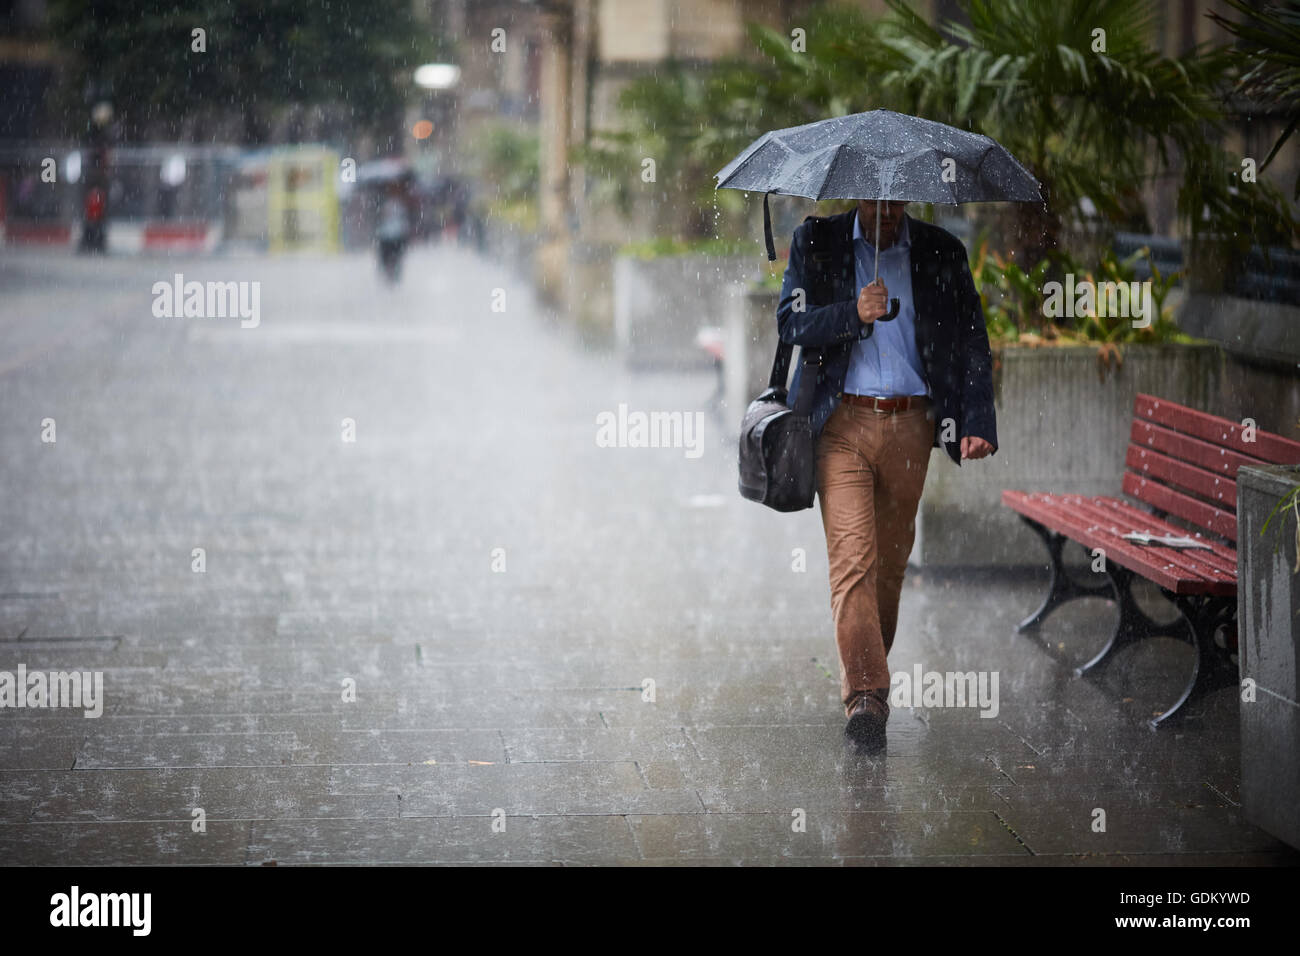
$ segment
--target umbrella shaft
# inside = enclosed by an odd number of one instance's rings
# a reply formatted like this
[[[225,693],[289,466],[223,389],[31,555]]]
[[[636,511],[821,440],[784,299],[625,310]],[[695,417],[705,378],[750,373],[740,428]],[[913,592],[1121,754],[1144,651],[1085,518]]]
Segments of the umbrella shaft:
[[[881,200],[877,199],[875,223],[874,269],[875,271],[873,282],[878,281],[879,271],[880,237],[880,220]]]

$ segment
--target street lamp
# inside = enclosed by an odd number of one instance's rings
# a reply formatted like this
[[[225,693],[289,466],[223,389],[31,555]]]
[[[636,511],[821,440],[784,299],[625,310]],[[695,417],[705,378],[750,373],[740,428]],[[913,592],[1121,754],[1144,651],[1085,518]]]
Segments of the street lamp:
[[[433,90],[445,90],[453,88],[458,84],[461,72],[459,67],[453,64],[438,63],[422,65],[416,69],[414,76],[415,83],[422,88]]]

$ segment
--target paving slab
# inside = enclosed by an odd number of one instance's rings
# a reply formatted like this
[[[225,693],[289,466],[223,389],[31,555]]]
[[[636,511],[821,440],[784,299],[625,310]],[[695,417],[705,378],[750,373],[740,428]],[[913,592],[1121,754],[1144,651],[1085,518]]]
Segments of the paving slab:
[[[490,730],[340,730],[336,728],[323,728],[297,735],[292,757],[293,764],[341,765],[417,765],[474,761],[489,762],[506,762],[507,753],[501,732]]]
[[[938,783],[941,779],[996,786],[1006,779],[986,756],[977,752],[963,754],[932,767],[937,773],[925,770],[932,758],[886,754],[883,758],[863,756],[845,741],[839,727],[729,727],[687,729],[699,755],[696,759],[680,762],[688,782],[700,787],[725,785],[730,788],[748,787],[761,790],[798,783],[809,788],[842,787],[858,782],[886,781],[891,777],[909,774],[920,783]]]
[[[851,781],[833,788],[818,786],[796,787],[786,783],[781,789],[699,787],[700,799],[710,813],[790,812],[794,808],[835,812],[888,810],[901,812],[1002,811],[1010,805],[999,788],[991,785],[977,786],[953,785],[942,787],[918,785],[909,777],[907,783],[878,782],[870,777]]]
[[[1014,854],[1020,847],[1015,837],[992,812],[950,811],[818,811],[796,818],[797,807],[783,813],[743,813],[711,814],[689,817],[661,815],[630,818],[639,845],[646,858],[678,857],[798,857],[833,860],[847,856],[923,857],[933,855]],[[793,828],[801,821],[805,829],[799,832]]]
[[[28,794],[39,793],[28,812],[31,822],[84,821],[147,821],[192,820],[194,808],[202,808],[208,820],[232,820],[341,817],[397,818],[399,806],[395,794],[336,795],[329,790],[330,767],[230,768],[214,768],[151,770],[87,770],[41,778],[30,775],[22,781]]]
[[[1106,810],[1104,803],[1092,800],[1038,808],[1020,807],[1001,813],[1007,825],[1035,854],[1082,852],[1097,854],[1175,854],[1181,852],[1266,852],[1280,848],[1280,842],[1249,824],[1240,809],[1210,806],[1130,808],[1115,805],[1104,816],[1105,831],[1098,830],[1097,809]]]
[[[76,769],[129,769],[174,767],[181,768],[204,767],[260,767],[285,765],[291,762],[295,744],[295,734],[282,732],[257,734],[196,733],[117,736],[97,736],[87,740],[76,756]]]
[[[45,732],[44,727],[38,725],[32,732],[17,733],[13,727],[5,728],[10,732],[0,737],[0,770],[7,771],[49,769],[71,770],[84,740],[83,736],[59,736]]]
[[[704,813],[704,807],[695,791],[688,788],[653,787],[636,761],[568,761],[549,763],[488,764],[480,762],[413,767],[389,768],[383,773],[376,768],[354,766],[335,768],[330,787],[337,794],[398,793],[401,817],[432,817],[489,814],[498,807],[507,813],[552,815],[648,812]]]
[[[623,816],[508,816],[495,820],[490,815],[400,820],[395,823],[340,821],[300,822],[269,821],[252,824],[248,846],[248,865],[263,865],[274,860],[278,865],[370,863],[378,864],[483,863],[535,864],[567,861],[590,862],[635,859],[640,856],[627,821]]]
[[[552,728],[513,728],[501,734],[509,760],[515,762],[602,760],[607,761],[625,761],[630,760],[671,762],[691,751],[691,745],[681,728],[653,726],[649,727],[607,727],[584,729]]]
[[[13,866],[53,866],[76,867],[145,864],[157,866],[243,865],[247,857],[251,825],[246,822],[218,822],[208,825],[206,833],[193,833],[190,820],[170,823],[82,823],[61,821],[54,823],[0,824],[0,859]]]

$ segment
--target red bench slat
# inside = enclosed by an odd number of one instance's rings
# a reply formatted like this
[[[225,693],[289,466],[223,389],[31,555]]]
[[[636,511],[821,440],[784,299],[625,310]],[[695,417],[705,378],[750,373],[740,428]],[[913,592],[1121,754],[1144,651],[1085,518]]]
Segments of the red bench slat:
[[[1186,489],[1208,499],[1222,509],[1235,512],[1237,493],[1235,481],[1142,447],[1130,444],[1126,456],[1125,465],[1135,473]]]
[[[1300,443],[1269,432],[1257,429],[1252,442],[1243,441],[1245,429],[1240,424],[1146,394],[1138,394],[1135,399],[1134,414],[1135,418],[1161,425],[1229,449],[1262,462],[1276,464],[1300,464]]]
[[[1130,441],[1142,448],[1148,448],[1224,476],[1235,479],[1238,468],[1244,465],[1259,465],[1261,461],[1235,451],[1135,418],[1132,423]]]
[[[1210,548],[1182,549],[1153,545],[1140,545],[1123,539],[1124,534],[1132,532],[1184,536],[1187,532],[1171,525],[1119,499],[1105,498],[1084,499],[1077,501],[1076,507],[1103,528],[1130,546],[1136,546],[1144,553],[1151,553],[1153,548],[1160,548],[1159,557],[1184,570],[1193,577],[1214,580],[1235,580],[1237,571],[1236,555],[1224,546],[1216,552],[1213,542],[1201,535],[1191,535],[1206,544]]]
[[[1114,520],[1116,524],[1127,522],[1132,525],[1123,532],[1133,531],[1164,535],[1189,536],[1208,546],[1208,550],[1204,548],[1185,550],[1169,549],[1174,552],[1194,555],[1196,559],[1236,577],[1237,568],[1237,554],[1232,545],[1223,542],[1217,537],[1198,532],[1190,533],[1135,507],[1121,499],[1097,497],[1087,501],[1100,512],[1119,512]]]
[[[1131,505],[1121,498],[1083,498],[1079,496],[1063,496],[1096,523],[1119,539],[1131,532],[1144,532],[1150,535],[1187,535],[1187,531]],[[1214,572],[1213,578],[1219,579],[1219,572],[1236,579],[1236,552],[1227,546],[1198,533],[1190,536],[1209,547],[1187,549],[1171,548],[1161,551],[1161,557],[1188,569],[1193,576],[1205,576],[1207,567]],[[1140,545],[1126,540],[1126,544],[1137,546],[1145,552],[1163,545]]]
[[[1225,562],[1211,550],[1168,548],[1156,545],[1143,545],[1125,540],[1122,535],[1135,531],[1157,534],[1184,533],[1119,499],[1098,498],[1088,499],[1077,496],[1062,496],[1065,506],[1075,510],[1080,517],[1090,521],[1093,532],[1105,532],[1113,537],[1121,548],[1131,549],[1150,563],[1164,568],[1172,574],[1181,573],[1191,581],[1236,581],[1236,561]]]
[[[1031,518],[1055,529],[1088,548],[1099,548],[1105,551],[1108,560],[1134,571],[1176,594],[1209,594],[1231,596],[1236,594],[1236,577],[1228,572],[1201,565],[1185,566],[1190,562],[1174,549],[1143,546],[1128,542],[1080,511],[1073,509],[1069,502],[1024,501],[1017,509]]]
[[[1143,501],[1163,511],[1173,514],[1209,531],[1235,541],[1237,536],[1237,520],[1235,514],[1198,500],[1157,482],[1148,480],[1132,473],[1125,473],[1123,480],[1123,491],[1137,500]]]
[[[1191,552],[1156,546],[1143,546],[1125,540],[1120,535],[1130,530],[1144,531],[1143,522],[1155,533],[1169,533],[1166,529],[1177,530],[1117,499],[1037,494],[1008,490],[1001,495],[1004,504],[1090,548],[1101,548],[1109,560],[1138,573],[1176,594],[1201,594],[1234,596],[1237,589],[1235,568],[1230,572],[1193,557]],[[1111,523],[1099,522],[1087,506],[1114,509],[1122,519]],[[1134,523],[1134,528],[1120,530],[1121,524]]]
[[[1018,511],[1081,544],[1087,549],[1100,548],[1105,551],[1108,558],[1125,567],[1138,571],[1161,586],[1173,590],[1179,587],[1208,586],[1203,578],[1190,579],[1182,569],[1166,563],[1153,561],[1134,552],[1126,553],[1123,546],[1115,546],[1113,536],[1103,531],[1098,531],[1094,523],[1082,517],[1062,501],[1046,501],[1036,498],[1012,507]]]

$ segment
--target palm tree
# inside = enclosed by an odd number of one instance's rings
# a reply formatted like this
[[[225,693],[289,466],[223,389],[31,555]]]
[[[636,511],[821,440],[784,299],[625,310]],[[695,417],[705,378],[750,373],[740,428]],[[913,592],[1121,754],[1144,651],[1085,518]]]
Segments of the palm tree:
[[[1213,92],[1224,63],[1200,50],[1179,59],[1165,57],[1148,45],[1155,13],[1151,4],[1132,0],[1068,0],[1046,4],[1037,0],[968,0],[962,4],[970,25],[948,22],[932,28],[902,0],[890,0],[895,28],[882,39],[896,58],[880,79],[917,113],[961,127],[978,129],[1005,145],[1043,184],[1047,205],[1018,208],[1020,240],[1025,261],[1033,263],[1057,246],[1064,221],[1075,219],[1085,198],[1112,222],[1125,216],[1125,197],[1133,196],[1141,184],[1218,134],[1221,111]]]
[[[1084,220],[1085,198],[1107,222],[1123,222],[1133,214],[1142,186],[1159,175],[1179,178],[1178,210],[1194,235],[1203,231],[1259,242],[1276,241],[1295,225],[1283,198],[1265,182],[1248,191],[1238,189],[1231,174],[1236,165],[1220,148],[1226,114],[1222,96],[1241,57],[1228,50],[1199,48],[1177,59],[1164,56],[1149,44],[1156,19],[1150,0],[960,0],[966,21],[931,25],[904,0],[887,0],[891,14],[877,19],[850,8],[827,4],[806,14],[806,50],[796,49],[788,34],[761,25],[749,26],[755,54],[705,68],[670,67],[629,85],[622,98],[626,129],[597,135],[620,150],[653,148],[676,169],[677,185],[707,207],[714,173],[763,131],[876,108],[888,108],[988,134],[1012,151],[1044,185],[1046,205],[1016,204],[1019,259],[1030,267],[1058,247],[1063,230]],[[610,167],[626,171],[637,152]]]
[[[1287,0],[1282,4],[1256,9],[1239,0],[1224,0],[1242,15],[1242,22],[1235,22],[1216,12],[1207,15],[1221,27],[1238,38],[1238,48],[1249,56],[1248,67],[1240,72],[1236,90],[1254,102],[1281,115],[1286,125],[1259,168],[1267,168],[1284,144],[1300,126],[1300,0]],[[1300,199],[1300,176],[1297,176],[1292,197]]]

